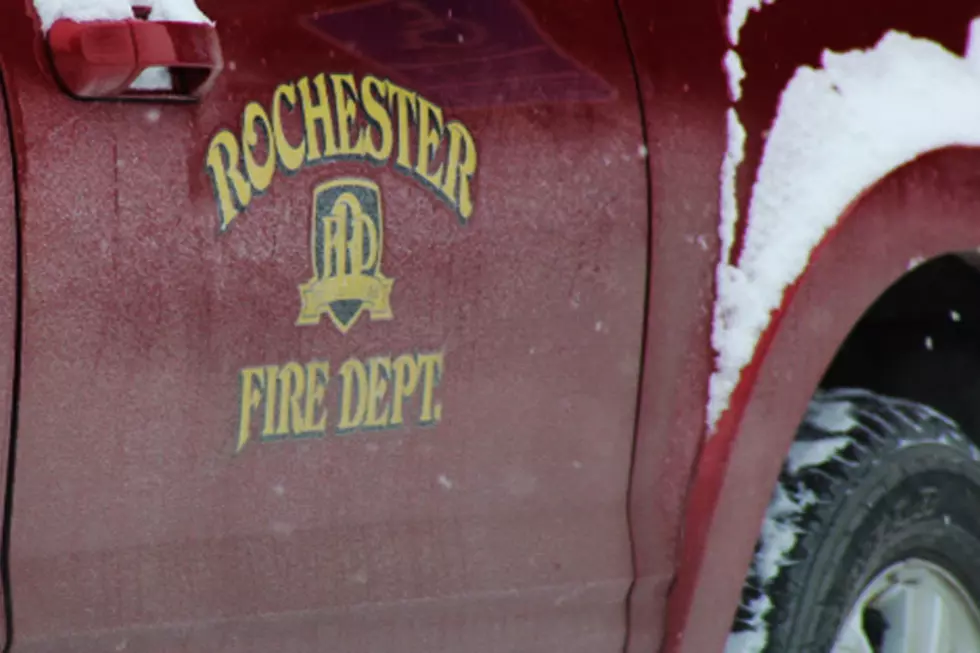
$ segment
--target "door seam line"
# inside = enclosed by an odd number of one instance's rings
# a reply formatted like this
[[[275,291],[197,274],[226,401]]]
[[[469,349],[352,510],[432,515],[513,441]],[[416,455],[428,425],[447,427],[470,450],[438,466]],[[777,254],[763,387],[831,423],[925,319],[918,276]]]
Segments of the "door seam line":
[[[629,536],[631,569],[631,579],[626,592],[624,604],[625,616],[625,629],[622,647],[623,653],[627,653],[631,639],[632,627],[632,601],[637,581],[637,554],[635,540],[635,530],[632,517],[633,481],[636,464],[636,455],[643,395],[648,338],[652,261],[653,210],[652,201],[652,168],[648,127],[642,88],[635,53],[620,0],[613,0],[627,53],[635,89],[643,151],[646,218],[647,229],[645,247],[645,276],[643,290],[642,327],[638,366],[639,374],[634,405],[633,427],[626,495],[626,519]]]
[[[0,584],[3,590],[3,610],[5,618],[5,640],[2,652],[9,653],[13,645],[14,626],[10,566],[10,549],[14,484],[19,420],[19,402],[21,390],[21,376],[23,357],[23,270],[21,210],[22,202],[12,106],[8,82],[0,68],[0,87],[5,114],[6,123],[0,127],[8,132],[13,182],[14,206],[15,289],[14,326],[14,364],[11,391],[10,431],[7,458],[6,481],[3,508],[2,540],[0,544]]]

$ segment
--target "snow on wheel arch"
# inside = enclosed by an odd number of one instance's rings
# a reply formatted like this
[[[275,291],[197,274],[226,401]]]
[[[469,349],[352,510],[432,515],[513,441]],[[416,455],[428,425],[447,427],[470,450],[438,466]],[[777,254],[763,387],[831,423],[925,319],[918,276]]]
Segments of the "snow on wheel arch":
[[[927,152],[953,145],[980,146],[980,17],[971,23],[966,57],[960,57],[935,42],[889,30],[874,47],[838,53],[824,50],[820,68],[800,66],[782,92],[750,197],[742,251],[736,264],[729,263],[735,228],[740,219],[735,198],[735,175],[744,155],[744,132],[734,107],[728,113],[728,147],[720,173],[721,255],[717,270],[712,343],[716,355],[707,404],[708,434],[714,431],[775,310],[779,308],[786,289],[798,279],[807,266],[812,252],[845,210],[864,191],[902,165]],[[762,0],[732,0],[729,17],[730,38],[734,45],[749,10],[758,10]],[[733,102],[739,98],[743,71],[735,49],[728,52],[724,61]]]

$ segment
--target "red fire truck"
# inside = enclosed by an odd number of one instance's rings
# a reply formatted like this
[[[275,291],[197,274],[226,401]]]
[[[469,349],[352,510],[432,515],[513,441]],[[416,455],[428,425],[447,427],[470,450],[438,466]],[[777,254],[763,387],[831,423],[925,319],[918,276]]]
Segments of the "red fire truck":
[[[852,0],[279,0],[5,0],[0,6],[0,454],[3,515],[0,560],[4,652],[441,653],[775,653],[974,652],[980,650],[980,21],[980,2]]]

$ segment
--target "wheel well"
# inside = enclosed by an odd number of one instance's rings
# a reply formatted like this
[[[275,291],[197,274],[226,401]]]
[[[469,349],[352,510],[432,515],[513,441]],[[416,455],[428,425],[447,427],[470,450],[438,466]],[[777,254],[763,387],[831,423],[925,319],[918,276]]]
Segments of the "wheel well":
[[[889,396],[906,398],[932,406],[956,420],[967,434],[976,441],[980,441],[980,272],[978,255],[947,255],[933,259],[914,268],[885,291],[860,319],[839,349],[821,382],[821,388],[860,387]]]

